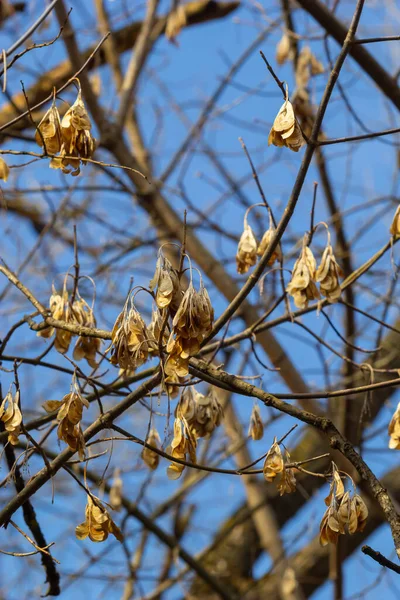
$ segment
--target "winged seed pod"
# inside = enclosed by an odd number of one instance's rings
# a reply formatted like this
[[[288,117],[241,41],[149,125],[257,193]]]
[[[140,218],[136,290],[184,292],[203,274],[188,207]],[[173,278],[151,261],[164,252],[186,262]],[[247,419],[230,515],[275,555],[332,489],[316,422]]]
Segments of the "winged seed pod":
[[[393,220],[390,227],[390,234],[394,237],[396,237],[400,235],[400,205],[399,205],[396,210]]]
[[[270,223],[269,228],[270,229],[266,230],[260,243],[257,250],[257,255],[262,256],[268,247],[275,233],[275,229],[272,222],[272,220],[270,217]],[[281,262],[282,258],[282,252],[280,244],[278,244],[272,254],[267,264],[271,266],[277,261]]]
[[[304,140],[298,123],[295,116],[292,104],[291,104],[287,98],[281,107],[270,131],[268,139],[268,145],[272,144],[279,147],[285,146],[295,152],[298,152],[304,143]]]
[[[333,303],[338,301],[341,295],[341,287],[339,281],[339,277],[343,277],[343,273],[334,256],[332,246],[328,243],[323,253],[321,262],[316,272],[316,281],[320,283],[320,293],[327,298],[329,302]]]
[[[214,312],[207,291],[201,279],[199,291],[195,290],[191,281],[183,296],[172,323],[173,327],[166,348],[168,355],[164,370],[167,377],[172,377],[176,382],[176,377],[185,377],[188,373],[188,365],[189,357],[197,353],[203,340],[211,332],[214,316]]]
[[[148,330],[139,312],[135,309],[131,299],[131,306],[129,311],[127,302],[124,309],[118,316],[115,322],[112,332],[112,348],[111,363],[119,366],[125,370],[133,371],[139,366],[145,363],[148,358],[149,350],[156,343]]]
[[[87,504],[85,512],[85,521],[81,524],[77,526],[75,530],[76,536],[80,541],[87,537],[94,542],[102,542],[106,540],[109,534],[114,535],[120,542],[124,539],[121,531],[113,521],[107,510],[97,497],[89,495],[87,497]]]
[[[284,33],[276,47],[276,62],[280,65],[284,64],[288,59],[290,59],[292,54],[291,49],[290,39],[287,33]]]
[[[179,283],[178,273],[172,266],[169,260],[164,257],[161,254],[157,260],[155,273],[149,285],[150,291],[154,291],[157,288],[155,301],[158,308],[162,309],[170,305],[174,312],[178,309],[180,300],[179,293],[180,288]]]
[[[179,4],[175,9],[170,12],[168,16],[165,31],[165,35],[168,40],[169,41],[177,45],[178,45],[176,39],[179,34],[181,30],[187,23],[187,16],[185,6]]]
[[[91,158],[95,148],[95,140],[90,133],[91,127],[90,120],[81,96],[81,90],[79,89],[78,96],[74,103],[65,114],[61,122],[61,126],[62,144],[60,150],[60,156],[52,159],[50,163],[50,167],[56,169],[61,169],[64,173],[76,176],[80,174],[80,158]]]
[[[252,439],[257,441],[262,439],[264,434],[264,426],[261,418],[259,406],[256,404],[254,404],[252,410],[248,432],[248,434]]]
[[[193,417],[189,422],[190,428],[198,438],[209,437],[216,427],[220,425],[223,415],[223,409],[220,403],[215,389],[211,387],[207,395],[197,394],[195,401],[195,413]]]
[[[185,419],[176,417],[174,423],[174,436],[170,446],[167,450],[172,457],[181,460],[185,460],[187,452],[194,464],[196,461],[196,439],[190,432]],[[186,466],[178,463],[172,462],[167,469],[167,474],[168,478],[174,480],[179,478]]]
[[[276,438],[274,438],[274,441],[268,452],[264,463],[263,470],[264,478],[269,482],[273,482],[276,476],[284,470],[284,463],[280,447],[278,443]]]
[[[345,491],[343,482],[335,463],[332,463],[333,478],[330,485],[330,491],[328,495],[325,499],[325,503],[328,507],[323,516],[320,526],[320,543],[323,547],[329,543],[337,544],[339,535],[343,535],[347,532],[351,535],[364,529],[368,515],[368,510],[362,498],[353,490],[353,496],[349,491]]]
[[[388,427],[388,433],[390,437],[389,442],[389,449],[400,449],[400,403],[399,401],[397,408],[392,417]]]
[[[236,257],[237,271],[240,274],[244,274],[248,272],[249,268],[255,265],[257,260],[257,248],[258,244],[252,229],[247,222],[247,218],[245,215],[244,226],[244,230],[239,241]]]
[[[7,182],[9,175],[9,168],[5,160],[1,157],[0,158],[0,179],[6,182]]]
[[[316,262],[313,254],[311,250],[308,246],[303,245],[302,251],[293,268],[291,281],[289,283],[286,290],[293,298],[296,307],[301,308],[307,308],[309,300],[318,299],[320,295],[315,283],[316,271]]]
[[[57,154],[61,149],[63,139],[62,139],[60,115],[54,101],[53,104],[45,114],[37,127],[35,135],[35,141],[39,146],[44,148],[45,152],[49,154]]]
[[[158,467],[160,456],[155,452],[148,447],[144,447],[141,456],[146,465],[152,470],[154,470]],[[149,432],[146,442],[153,447],[159,449],[161,445],[161,440],[157,430],[153,427]]]
[[[15,446],[19,441],[18,437],[21,432],[22,415],[19,406],[19,392],[18,389],[13,397],[11,390],[7,393],[0,406],[0,420],[4,423],[4,427],[8,434],[8,442]]]
[[[173,320],[173,331],[180,337],[188,340],[192,339],[196,339],[200,342],[210,333],[214,317],[214,313],[207,290],[204,285],[201,279],[199,291],[195,290],[191,281],[182,299],[177,312]],[[194,351],[190,353],[193,354],[199,350]]]
[[[120,469],[115,467],[114,475],[111,487],[109,493],[109,502],[113,509],[117,511],[121,510],[122,504],[122,496],[123,482],[120,476]]]
[[[283,495],[286,493],[292,493],[296,491],[296,481],[293,468],[287,468],[284,466],[283,470],[277,483],[277,487],[281,497]]]
[[[61,401],[52,400],[44,402],[42,406],[48,413],[58,410],[57,419],[59,421],[58,432],[58,438],[63,440],[72,450],[77,451],[81,460],[85,458],[85,444],[80,423],[83,415],[83,407],[89,408],[89,403],[87,399],[82,396],[74,375],[70,393],[65,395]]]

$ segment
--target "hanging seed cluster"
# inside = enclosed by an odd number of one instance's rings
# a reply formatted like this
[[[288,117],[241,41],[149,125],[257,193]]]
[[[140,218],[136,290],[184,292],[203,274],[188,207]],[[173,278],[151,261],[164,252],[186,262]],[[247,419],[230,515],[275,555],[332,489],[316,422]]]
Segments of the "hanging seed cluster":
[[[333,303],[338,301],[341,295],[341,288],[339,278],[343,276],[342,271],[337,262],[333,253],[328,230],[328,243],[323,253],[319,267],[317,268],[316,260],[311,249],[306,245],[307,235],[305,235],[302,249],[299,257],[296,261],[293,268],[291,279],[286,289],[287,293],[292,296],[296,307],[303,309],[307,307],[309,301],[315,300],[319,299],[321,294],[326,297],[329,302]],[[317,288],[317,283],[320,283],[320,289]]]
[[[246,212],[244,218],[244,227],[243,232],[239,241],[236,256],[237,273],[244,274],[257,263],[257,258],[263,256],[275,233],[275,229],[273,223],[272,218],[270,213],[270,220],[269,227],[265,232],[259,244],[254,233],[247,219],[249,211],[257,205],[252,205]],[[272,254],[267,264],[271,266],[277,261],[282,261],[282,253],[280,245],[278,244]]]
[[[66,276],[62,292],[58,293],[53,285],[49,303],[50,314],[55,319],[72,325],[92,328],[96,327],[96,320],[94,316],[93,309],[80,295],[77,289],[73,302],[66,288],[67,277]],[[77,340],[74,347],[73,358],[78,361],[84,358],[93,369],[97,366],[96,355],[101,346],[101,339],[88,336],[78,336]],[[49,338],[55,335],[55,349],[62,354],[67,353],[72,339],[75,335],[74,333],[60,328],[49,327],[41,330],[36,334],[40,337]]]
[[[223,415],[223,410],[219,400],[215,389],[211,387],[207,395],[200,394],[193,386],[189,386],[183,391],[175,412],[174,431],[174,436],[170,446],[169,452],[173,458],[177,458],[180,460],[186,460],[187,454],[192,463],[196,464],[196,454],[197,440],[200,438],[209,437],[216,427],[220,425]],[[167,469],[167,474],[170,479],[176,479],[180,477],[186,465],[173,462]]]
[[[110,534],[114,535],[118,541],[122,541],[123,537],[122,533],[115,523],[114,523],[104,505],[99,499],[91,495],[87,495],[87,504],[85,512],[85,521],[76,527],[76,536],[80,541],[88,537],[92,542],[102,542],[106,540]]]
[[[80,87],[75,101],[61,120],[59,112],[54,101],[51,107],[45,114],[38,126],[35,136],[36,143],[43,148],[45,153],[51,155],[50,168],[55,169],[61,169],[63,173],[75,176],[79,175],[81,165],[86,163],[80,159],[90,159],[94,153],[96,141],[91,134],[91,122],[82,99]]]
[[[336,465],[333,462],[333,475],[329,494],[325,499],[325,503],[328,507],[323,516],[320,526],[320,543],[323,547],[329,543],[337,544],[340,535],[348,533],[352,535],[357,532],[362,532],[366,524],[368,516],[368,510],[362,498],[355,491],[355,487],[349,475],[343,474],[352,482],[353,492],[345,491],[344,485]]]
[[[61,401],[51,400],[46,402],[42,405],[46,412],[50,413],[57,410],[57,419],[59,423],[57,432],[58,438],[62,440],[69,446],[71,450],[77,451],[81,460],[85,459],[85,444],[81,424],[83,412],[83,407],[89,408],[89,401],[81,395],[75,375],[72,382],[70,394],[65,395]]]
[[[276,438],[275,439],[266,456],[263,467],[263,471],[264,477],[267,482],[272,482],[276,483],[279,492],[281,496],[287,493],[293,493],[296,489],[296,481],[293,468],[289,468],[286,466],[290,461],[290,453],[285,449],[285,456],[282,455],[282,452]]]
[[[262,439],[264,434],[264,427],[260,412],[259,406],[256,404],[254,404],[252,410],[248,432],[248,434],[253,440],[257,441]]]
[[[7,393],[0,406],[0,420],[3,422],[5,430],[8,434],[8,442],[13,445],[17,445],[19,441],[18,437],[21,433],[22,415],[19,406],[19,399],[20,395],[18,389],[14,395],[10,391]]]

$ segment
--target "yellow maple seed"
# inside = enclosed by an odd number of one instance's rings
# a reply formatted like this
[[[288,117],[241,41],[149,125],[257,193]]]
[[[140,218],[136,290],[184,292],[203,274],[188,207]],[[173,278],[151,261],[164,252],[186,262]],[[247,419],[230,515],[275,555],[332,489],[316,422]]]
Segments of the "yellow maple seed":
[[[0,179],[6,182],[7,182],[9,175],[9,168],[5,160],[1,157],[0,158]]]

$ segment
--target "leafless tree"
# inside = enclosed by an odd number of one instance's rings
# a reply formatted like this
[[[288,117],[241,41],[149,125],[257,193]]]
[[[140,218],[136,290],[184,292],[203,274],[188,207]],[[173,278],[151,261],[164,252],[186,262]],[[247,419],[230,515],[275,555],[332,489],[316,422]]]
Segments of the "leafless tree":
[[[400,549],[400,473],[396,459],[400,444],[400,413],[395,396],[400,380],[397,272],[400,213],[399,195],[400,11],[395,2],[299,0],[194,0],[4,2],[0,2],[2,103],[0,107],[1,251],[1,376],[0,436],[2,445],[1,596],[10,600],[52,595],[79,598],[165,599],[304,600],[323,590],[323,598],[378,598],[384,591],[399,597]]]

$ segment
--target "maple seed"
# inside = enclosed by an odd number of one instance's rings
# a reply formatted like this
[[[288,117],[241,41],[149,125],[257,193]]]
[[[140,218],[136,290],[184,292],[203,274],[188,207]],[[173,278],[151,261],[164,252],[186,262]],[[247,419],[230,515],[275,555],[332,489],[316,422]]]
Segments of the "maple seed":
[[[395,412],[393,415],[388,427],[388,433],[390,437],[389,444],[389,449],[400,449],[400,401]]]
[[[122,506],[122,494],[123,482],[120,476],[120,469],[115,467],[113,481],[110,489],[109,496],[109,500],[110,504],[114,510],[119,511]]]
[[[141,456],[146,465],[152,470],[154,470],[158,467],[160,456],[155,452],[148,447],[144,447]],[[155,448],[160,449],[161,445],[161,440],[157,430],[153,428],[150,431],[146,443]]]
[[[268,145],[272,144],[279,147],[285,146],[295,152],[298,152],[304,143],[304,140],[299,126],[295,116],[292,104],[291,104],[287,98],[281,107],[275,119],[268,138]]]
[[[284,64],[287,60],[291,58],[291,48],[290,39],[286,32],[282,37],[278,43],[276,49],[276,62],[280,65]]]
[[[273,482],[276,476],[283,471],[284,467],[284,463],[280,447],[275,437],[273,444],[269,450],[264,463],[263,470],[264,478],[269,482]]]
[[[110,533],[116,537],[120,542],[124,539],[121,531],[113,521],[104,506],[98,498],[88,495],[87,500],[87,504],[85,512],[85,521],[75,528],[76,536],[80,541],[87,537],[94,542],[100,542],[105,541]]]
[[[80,423],[82,418],[83,411],[83,407],[89,408],[89,401],[81,395],[76,379],[74,374],[70,393],[65,395],[61,401],[51,400],[43,403],[43,407],[48,413],[58,410],[57,417],[59,424],[57,432],[58,438],[63,440],[73,450],[78,452],[80,460],[84,460],[85,456],[85,443]]]
[[[13,397],[10,390],[3,400],[0,406],[0,419],[4,424],[4,428],[8,433],[8,441],[13,445],[17,445],[19,441],[18,437],[21,432],[22,415],[19,406],[19,393],[18,389]]]
[[[245,216],[244,230],[239,241],[236,257],[237,271],[240,274],[244,274],[248,272],[249,268],[255,265],[257,260],[257,248],[258,244],[252,229],[247,223],[246,217]]]
[[[37,127],[37,130],[35,134],[35,141],[39,146],[44,148],[46,154],[57,154],[61,149],[62,139],[60,115],[54,101],[52,107],[47,111]]]
[[[167,21],[165,31],[165,35],[169,42],[171,42],[178,46],[178,43],[176,39],[180,32],[182,28],[186,26],[187,22],[187,18],[186,7],[179,4],[175,9],[170,12]]]
[[[5,160],[1,157],[0,158],[0,179],[5,181],[6,182],[7,182],[9,175],[9,168]]]
[[[254,440],[262,440],[264,433],[264,426],[261,418],[259,406],[254,403],[250,419],[250,423],[249,427],[248,434]]]
[[[400,235],[400,205],[399,205],[396,210],[393,220],[390,227],[390,234],[394,237],[396,237]]]
[[[313,254],[310,248],[304,245],[302,251],[293,268],[291,280],[286,289],[286,290],[293,298],[296,307],[303,309],[307,307],[309,300],[318,299],[320,295],[315,283],[316,271],[316,262]]]
[[[321,294],[327,298],[329,302],[333,303],[339,301],[341,294],[341,287],[339,281],[339,277],[343,276],[342,271],[337,262],[334,256],[332,247],[329,242],[323,253],[320,265],[316,272],[316,281],[320,283],[320,288]]]
[[[270,225],[268,230],[266,230],[258,247],[257,252],[257,256],[263,256],[275,234],[275,229],[272,222],[272,220],[270,217]],[[280,244],[278,244],[272,254],[268,262],[268,266],[272,266],[276,261],[282,261],[282,252]]]

